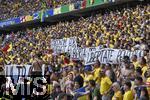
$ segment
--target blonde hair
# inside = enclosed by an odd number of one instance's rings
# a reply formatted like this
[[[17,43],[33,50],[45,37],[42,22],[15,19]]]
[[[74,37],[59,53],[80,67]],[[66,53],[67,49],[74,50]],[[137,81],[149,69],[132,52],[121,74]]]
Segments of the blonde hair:
[[[116,89],[119,90],[120,90],[120,86],[118,82],[114,82],[113,85],[113,87],[114,85]]]

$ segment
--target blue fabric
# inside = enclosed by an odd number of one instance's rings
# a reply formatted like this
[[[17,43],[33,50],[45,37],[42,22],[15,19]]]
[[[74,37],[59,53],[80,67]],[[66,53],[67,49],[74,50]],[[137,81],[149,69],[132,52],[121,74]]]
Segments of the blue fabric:
[[[86,92],[85,88],[88,86],[86,86],[81,88],[80,88],[74,91],[75,92]]]
[[[92,71],[92,66],[90,65],[86,65],[84,69],[84,71]]]

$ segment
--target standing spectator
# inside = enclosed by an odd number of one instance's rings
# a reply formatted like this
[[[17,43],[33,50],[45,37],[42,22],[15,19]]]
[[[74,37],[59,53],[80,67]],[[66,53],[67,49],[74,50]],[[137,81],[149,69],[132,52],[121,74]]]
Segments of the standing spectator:
[[[137,58],[137,55],[133,55],[131,59],[135,69],[140,66],[139,65]]]
[[[55,84],[54,89],[51,95],[52,99],[55,100],[60,93],[62,93],[60,85],[56,85]]]
[[[141,85],[145,85],[143,84],[143,80],[142,77],[136,77],[135,80],[135,89],[134,87],[135,93],[135,99],[139,99],[141,94],[141,89],[145,87]]]
[[[148,92],[146,88],[142,88],[141,91],[140,99],[138,100],[149,100],[149,97]]]
[[[108,63],[108,64],[105,65],[106,73],[105,74],[110,78],[112,82],[115,82],[116,80],[116,76],[111,66],[112,65]]]
[[[101,98],[99,90],[100,89],[96,87],[96,84],[94,80],[90,80],[89,82],[89,86],[91,94],[92,99],[91,97],[91,99],[94,100],[100,100]]]
[[[84,75],[85,73],[84,78],[84,85],[83,86],[89,85],[88,84],[89,80],[92,80],[93,78],[93,76],[91,72],[92,70],[92,66],[90,65],[86,65],[84,69],[85,72]]]
[[[146,61],[147,60],[143,57],[141,57],[139,62],[142,68],[142,75],[143,77],[148,68]]]
[[[123,100],[134,100],[134,96],[132,91],[131,88],[131,82],[130,81],[126,81],[124,84],[124,87],[125,93],[123,97]]]
[[[119,83],[115,82],[114,84],[113,82],[112,88],[114,92],[114,94],[112,98],[112,100],[123,100],[123,96],[121,92]]]
[[[41,58],[42,55],[39,53],[38,53],[35,59],[35,61],[34,61],[30,70],[30,72],[33,78],[36,77],[41,77],[42,75],[42,65],[44,64],[42,59]]]
[[[82,76],[81,76],[79,72],[79,68],[74,68],[74,73],[75,75],[74,82],[77,82],[78,83],[80,88],[84,86],[83,85],[84,81]]]
[[[97,60],[95,64],[94,65],[94,73],[93,71],[94,75],[94,79],[96,82],[97,85],[100,81],[100,79],[99,74],[101,70],[100,64],[101,63]]]
[[[102,100],[110,100],[111,98],[110,93],[109,93],[111,89],[112,82],[110,78],[107,76],[106,76],[105,72],[105,68],[102,68],[101,72],[100,73],[101,78],[100,87],[100,92],[102,96]]]
[[[123,61],[123,68],[121,70],[121,74],[123,79],[125,80],[129,78],[130,78],[133,73],[133,69],[131,67],[130,58],[128,56],[124,56]]]

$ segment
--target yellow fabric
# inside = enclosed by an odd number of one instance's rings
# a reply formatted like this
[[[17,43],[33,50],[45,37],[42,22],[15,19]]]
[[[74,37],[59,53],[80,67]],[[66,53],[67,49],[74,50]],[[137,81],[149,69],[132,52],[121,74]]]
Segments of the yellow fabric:
[[[114,48],[114,45],[112,44],[110,44],[110,48]]]
[[[135,40],[136,41],[140,41],[142,39],[140,37],[136,37]]]
[[[114,97],[113,95],[112,100],[123,100],[123,97],[121,91],[116,91],[118,92],[114,93]]]
[[[101,89],[100,87],[100,92],[102,95],[109,90],[112,84],[112,82],[109,77],[106,76],[102,78],[101,79],[100,85]]]
[[[150,77],[148,77],[146,81],[146,83],[150,83]],[[148,85],[149,87],[147,87],[148,93],[150,95],[150,85]]]
[[[84,85],[84,86],[89,85],[87,83],[88,81],[93,79],[94,78],[92,74],[88,75],[87,74],[84,78],[84,82],[85,80]]]
[[[100,42],[100,39],[97,39],[96,42],[96,46],[99,46]]]
[[[3,60],[2,56],[1,58],[0,56],[0,62],[4,61]]]
[[[11,51],[13,47],[12,46],[12,42],[9,46],[9,49],[6,51],[9,52]]]
[[[87,100],[88,96],[89,95],[84,95],[80,97],[76,100]]]
[[[47,92],[51,94],[53,89],[53,85],[51,84],[49,84],[47,90]]]
[[[134,96],[132,91],[130,90],[126,92],[125,93],[123,97],[123,100],[134,100]]]
[[[133,62],[134,68],[137,69],[135,68],[140,67],[138,62],[136,61],[137,62]]]
[[[142,68],[142,76],[144,76],[144,75],[148,68],[149,67],[145,66]]]
[[[84,80],[84,74],[80,74],[82,77]]]
[[[99,68],[95,68],[94,73],[94,81],[95,79],[97,84],[98,83],[100,82],[99,78],[99,74],[101,70],[100,66]]]

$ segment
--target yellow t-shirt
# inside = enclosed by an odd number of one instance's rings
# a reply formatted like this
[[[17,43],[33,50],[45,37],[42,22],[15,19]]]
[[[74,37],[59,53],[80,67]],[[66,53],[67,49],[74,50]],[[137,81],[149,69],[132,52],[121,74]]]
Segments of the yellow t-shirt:
[[[133,62],[134,68],[137,69],[135,68],[140,67],[138,62],[136,61],[137,62]]]
[[[114,93],[114,97],[113,95],[112,100],[123,100],[123,97],[121,91],[116,91],[118,92]]]
[[[99,46],[100,42],[100,39],[97,39],[96,42],[96,46]]]
[[[88,75],[85,75],[84,80],[84,86],[89,85],[87,83],[88,81],[93,79],[94,78],[92,74]]]
[[[0,57],[0,62],[4,61],[2,60],[4,59]]]
[[[52,84],[48,84],[47,92],[51,94],[53,89],[54,88]]]
[[[89,95],[84,95],[80,97],[76,100],[87,100],[88,96]]]
[[[123,97],[123,100],[134,100],[134,96],[132,91],[130,90],[126,92],[125,93]]]
[[[142,68],[142,76],[144,76],[144,75],[148,68],[149,67],[145,66]]]
[[[101,70],[100,66],[99,68],[95,68],[94,71],[94,81],[95,79],[97,84],[98,83],[100,82],[99,78],[99,74]]]
[[[112,44],[108,45],[111,47],[109,48],[114,48],[114,45]]]
[[[101,89],[100,87],[100,92],[102,95],[109,90],[112,84],[112,82],[109,77],[106,76],[102,78],[101,79],[100,85]]]

